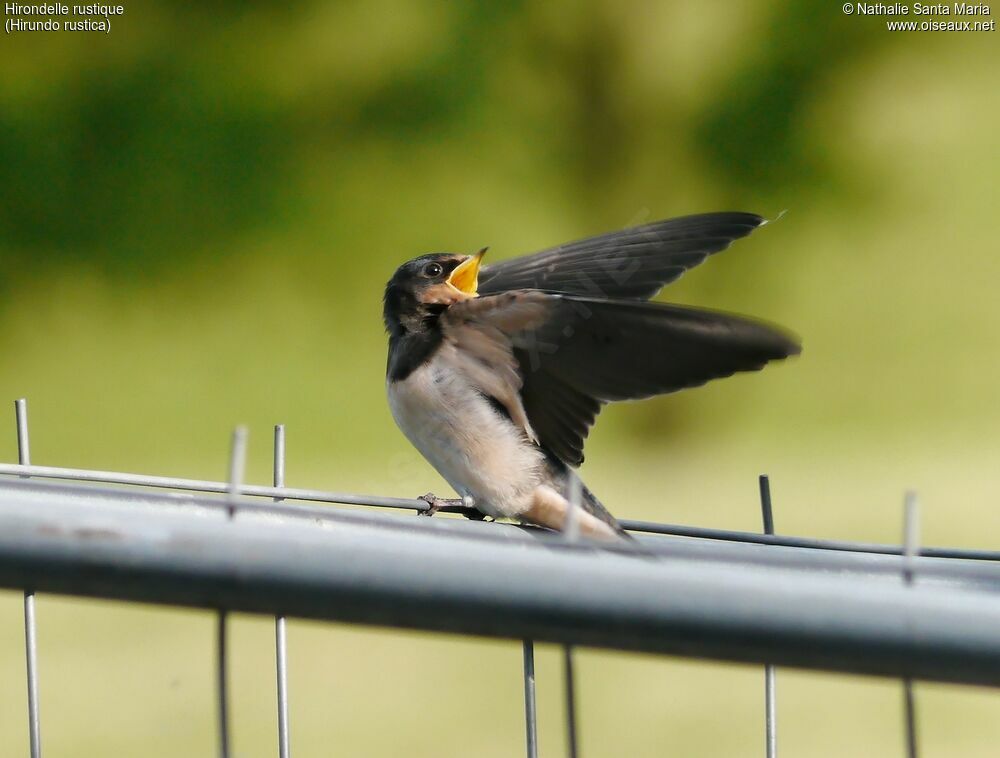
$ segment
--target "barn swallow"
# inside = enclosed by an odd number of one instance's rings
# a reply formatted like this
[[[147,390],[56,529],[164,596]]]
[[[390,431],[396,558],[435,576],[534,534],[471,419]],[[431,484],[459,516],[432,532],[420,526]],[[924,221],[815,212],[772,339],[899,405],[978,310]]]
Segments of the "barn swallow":
[[[422,255],[400,266],[386,285],[383,317],[388,334],[387,391],[392,416],[407,438],[457,492],[481,514],[560,530],[566,525],[571,472],[582,463],[584,441],[603,404],[645,398],[694,386],[741,371],[752,371],[800,352],[798,340],[778,328],[735,315],[649,301],[663,286],[766,222],[750,213],[724,212],[674,218],[577,241],[518,258],[483,267],[484,249],[472,255],[443,253]],[[614,517],[586,487],[581,487],[580,532],[597,538],[625,534]],[[443,501],[426,495],[435,508]]]

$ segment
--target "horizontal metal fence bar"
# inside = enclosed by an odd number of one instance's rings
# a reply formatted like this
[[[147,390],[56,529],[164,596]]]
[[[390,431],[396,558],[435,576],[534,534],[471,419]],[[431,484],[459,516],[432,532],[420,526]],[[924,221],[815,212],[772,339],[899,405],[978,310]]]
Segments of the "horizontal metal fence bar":
[[[223,482],[172,477],[140,475],[127,473],[44,466],[23,466],[8,464],[0,464],[0,475],[16,475],[99,483],[117,484],[225,494],[230,486]],[[242,485],[240,495],[258,497],[290,499],[424,511],[431,507],[425,500],[330,492],[310,489],[248,485]]]
[[[858,552],[900,556],[903,550],[896,545],[789,536],[661,523],[620,518],[619,523],[628,531],[712,540],[834,551]],[[0,476],[22,476],[102,484],[114,484],[198,492],[225,494],[228,486],[225,482],[46,466],[24,466],[0,463]],[[312,489],[271,487],[245,484],[240,494],[247,496],[274,499],[293,500],[422,511],[428,510],[430,506],[425,500],[333,492]],[[1000,562],[1000,550],[922,547],[919,554],[928,557]],[[442,512],[461,512],[461,508],[444,506]],[[314,509],[314,515],[322,516],[322,509]]]
[[[801,571],[850,574],[864,580],[898,582],[903,559],[900,555],[757,544],[673,536],[638,534],[633,543],[620,543],[607,549],[631,552],[637,549],[652,555],[667,554],[694,564],[705,561]],[[399,529],[417,528],[479,540],[526,543],[562,541],[564,537],[545,530],[456,518],[413,519],[385,512],[343,509],[317,505],[244,499],[238,502],[238,511],[270,518]],[[106,503],[126,505],[140,515],[148,507],[227,513],[229,506],[227,498],[181,493],[165,493],[129,487],[114,487],[0,478],[0,504],[7,493],[14,493],[35,503],[35,508],[44,509],[52,497],[99,507]],[[914,559],[923,583],[932,586],[1000,592],[1000,562],[919,556]]]
[[[669,524],[638,520],[620,519],[619,523],[629,531],[724,541],[807,548],[820,550],[862,552],[889,555],[902,555],[902,548],[897,545],[781,535],[773,535],[742,531]],[[921,546],[920,555],[931,557],[989,561],[1000,561],[1000,551],[986,549],[926,547]]]
[[[662,539],[674,548],[683,541],[659,536],[614,550],[549,538],[527,530],[455,519],[403,519],[386,514],[341,512],[339,519],[313,523],[246,508],[240,499],[233,521],[220,509],[184,507],[165,495],[115,496],[93,491],[78,495],[59,487],[12,481],[0,488],[0,586],[69,594],[351,622],[748,662],[1000,686],[1000,594],[924,584],[922,570],[936,559],[914,558],[917,584],[862,580],[856,574],[704,560],[695,568],[688,558],[650,549]]]

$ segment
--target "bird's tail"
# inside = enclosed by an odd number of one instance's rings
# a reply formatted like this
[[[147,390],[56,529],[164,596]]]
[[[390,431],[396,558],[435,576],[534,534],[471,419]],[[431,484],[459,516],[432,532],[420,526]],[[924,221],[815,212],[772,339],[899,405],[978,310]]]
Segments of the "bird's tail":
[[[584,483],[580,480],[580,500],[579,504],[585,511],[601,521],[607,524],[619,535],[630,540],[631,536],[624,530],[615,518],[602,503]],[[550,458],[549,463],[559,493],[568,500],[572,501],[570,478],[578,474],[559,459]]]
[[[629,539],[633,538],[627,533],[612,514],[607,509],[599,499],[581,481],[581,501],[580,505],[589,513],[609,525],[620,536]]]

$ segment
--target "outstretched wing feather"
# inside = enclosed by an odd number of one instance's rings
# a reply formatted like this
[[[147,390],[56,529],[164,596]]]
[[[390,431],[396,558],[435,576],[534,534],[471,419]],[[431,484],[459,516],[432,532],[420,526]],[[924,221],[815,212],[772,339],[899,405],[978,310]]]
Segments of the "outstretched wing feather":
[[[518,291],[471,300],[452,306],[445,317],[449,329],[471,329],[503,348],[501,352],[517,365],[519,405],[540,444],[567,464],[576,465],[582,462],[584,441],[603,403],[664,394],[738,372],[761,369],[767,362],[799,353],[797,339],[773,326],[730,314],[671,305],[631,301],[610,301],[532,291]]]

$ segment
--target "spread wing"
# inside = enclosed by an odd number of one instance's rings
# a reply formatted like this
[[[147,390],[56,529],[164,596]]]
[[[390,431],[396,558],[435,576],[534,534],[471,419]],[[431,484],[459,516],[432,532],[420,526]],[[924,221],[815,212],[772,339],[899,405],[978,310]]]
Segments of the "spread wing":
[[[667,283],[677,279],[687,270],[701,263],[710,255],[728,248],[733,241],[746,236],[766,221],[758,215],[740,212],[720,212],[695,215],[660,221],[569,243],[530,255],[485,266],[479,274],[479,293],[488,295],[516,289],[533,289],[591,297],[649,299]]]
[[[741,371],[760,370],[767,362],[799,353],[797,340],[772,326],[730,314],[657,303],[607,300],[522,290],[467,301],[451,306],[443,317],[446,337],[458,345],[489,344],[489,349],[503,355],[506,369],[516,369],[516,378],[505,380],[504,387],[516,389],[528,433],[556,457],[573,466],[583,462],[583,443],[602,405],[612,401],[639,399],[694,386]],[[490,375],[515,374],[489,369]]]

